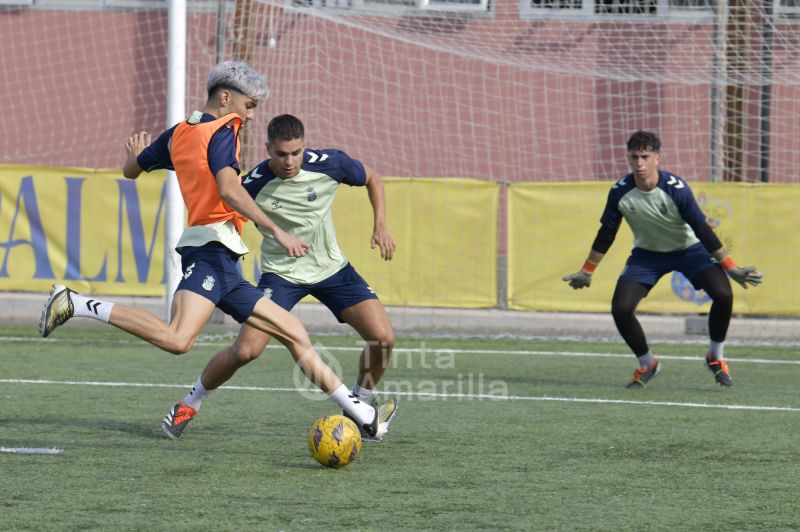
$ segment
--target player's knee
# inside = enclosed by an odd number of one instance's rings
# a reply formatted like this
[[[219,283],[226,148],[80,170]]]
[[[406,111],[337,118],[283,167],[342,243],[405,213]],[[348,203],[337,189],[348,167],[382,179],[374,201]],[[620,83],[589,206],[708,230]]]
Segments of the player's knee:
[[[733,304],[733,294],[731,290],[718,292],[712,295],[710,294],[715,305],[723,306],[732,308]]]
[[[236,345],[233,349],[232,358],[240,365],[246,364],[258,358],[264,350],[265,346],[260,344],[256,345],[255,344],[245,343],[246,344]]]
[[[388,360],[390,356],[395,343],[395,338],[392,328],[382,331],[366,341],[370,349],[371,357],[379,356],[384,359]]]
[[[395,340],[394,332],[391,326],[387,325],[379,328],[376,328],[370,331],[369,338],[365,338],[372,344],[379,346],[388,347],[390,348],[394,346]]]
[[[635,307],[631,305],[627,305],[616,301],[612,303],[611,312],[615,320],[628,318],[632,316],[635,311]]]
[[[163,348],[172,354],[177,355],[181,355],[187,353],[192,347],[196,338],[186,338],[174,337],[167,340],[166,344]]]
[[[389,350],[393,349],[395,342],[395,338],[393,330],[390,328],[383,332],[378,338],[378,344],[385,349]]]

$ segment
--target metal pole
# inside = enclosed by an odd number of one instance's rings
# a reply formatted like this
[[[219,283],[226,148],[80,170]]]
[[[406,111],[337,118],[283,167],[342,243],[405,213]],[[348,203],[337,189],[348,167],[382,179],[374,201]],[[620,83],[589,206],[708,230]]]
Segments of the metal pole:
[[[216,62],[217,64],[223,61],[225,40],[226,4],[227,0],[218,0],[217,22],[216,35]]]
[[[167,86],[167,127],[171,127],[185,118],[186,56],[186,0],[169,0],[168,7],[168,63]],[[165,249],[164,258],[165,266],[166,300],[165,316],[168,322],[171,317],[171,308],[173,295],[177,287],[181,274],[180,257],[174,249],[184,228],[184,207],[175,173],[171,170],[167,175],[166,190],[165,231]]]
[[[725,82],[725,33],[727,13],[727,0],[717,0],[716,4],[713,37],[713,56],[711,90],[711,110],[710,161],[710,181],[715,182],[721,179],[723,167],[722,159],[723,141],[722,104]]]
[[[771,95],[773,56],[773,5],[772,1],[765,1],[764,6],[764,11],[762,23],[762,79],[760,103],[760,182],[769,182],[770,126]]]

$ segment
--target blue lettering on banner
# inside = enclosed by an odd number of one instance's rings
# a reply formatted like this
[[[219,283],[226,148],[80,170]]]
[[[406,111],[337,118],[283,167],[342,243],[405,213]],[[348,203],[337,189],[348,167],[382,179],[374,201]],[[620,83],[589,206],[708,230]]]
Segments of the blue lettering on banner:
[[[65,177],[67,189],[66,220],[66,268],[63,279],[70,280],[77,280],[84,279],[81,266],[81,234],[82,188],[86,177]],[[103,258],[102,265],[99,272],[96,276],[88,278],[88,280],[103,282],[107,280],[107,270],[108,254],[106,253]]]
[[[81,279],[80,268],[81,209],[81,192],[83,183],[86,178],[76,178],[65,177],[67,188],[66,253],[66,267],[64,275],[64,280]]]
[[[24,176],[21,181],[16,201],[16,207],[12,219],[7,240],[0,243],[0,248],[4,248],[5,252],[0,273],[0,278],[9,277],[8,268],[8,263],[12,249],[21,246],[31,246],[33,251],[35,264],[34,279],[54,279],[54,274],[49,260],[46,236],[44,232],[39,210],[32,176]],[[14,239],[15,229],[21,206],[23,206],[28,221],[31,240],[19,239]]]
[[[96,274],[92,277],[87,276],[86,265],[82,263],[84,249],[82,245],[83,218],[87,215],[82,198],[86,176],[64,176],[66,204],[63,251],[65,266],[63,277],[55,276],[49,255],[52,236],[45,233],[33,176],[28,175],[20,178],[13,214],[8,215],[12,198],[8,195],[0,195],[0,214],[4,206],[6,219],[11,221],[7,235],[0,235],[0,252],[2,256],[0,263],[0,278],[23,277],[22,272],[9,272],[13,251],[27,248],[32,251],[34,266],[33,279],[53,280],[58,279],[109,282],[109,251],[105,252]],[[166,181],[162,187],[152,233],[146,236],[140,206],[140,199],[135,181],[120,178],[117,182],[118,188],[117,273],[113,283],[126,283],[123,268],[123,257],[133,255],[138,282],[147,284],[162,215],[166,210]],[[130,248],[124,246],[123,232],[126,221],[130,235]],[[27,223],[29,238],[16,237],[23,229]],[[166,264],[162,272],[160,283],[166,283]],[[92,245],[106,245],[110,242],[92,242]],[[55,253],[61,253],[61,245],[55,245]]]
[[[140,283],[146,283],[162,212],[164,208],[166,199],[166,181],[162,188],[155,222],[149,244],[145,250],[146,244],[138,194],[134,180],[123,179],[118,181],[119,192],[118,229],[117,243],[118,251],[118,271],[115,283],[125,283],[122,266],[123,248],[123,210],[127,212],[127,219],[130,230],[131,244],[137,271],[137,278]],[[164,278],[160,281],[164,284]]]

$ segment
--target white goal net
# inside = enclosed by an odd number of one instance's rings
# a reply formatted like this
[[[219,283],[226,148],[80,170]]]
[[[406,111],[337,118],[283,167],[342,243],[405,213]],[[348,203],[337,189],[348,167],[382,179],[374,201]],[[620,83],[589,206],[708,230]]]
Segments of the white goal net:
[[[628,172],[624,143],[635,129],[658,131],[663,141],[663,167],[693,182],[779,183],[770,187],[726,187],[770,192],[782,209],[764,226],[764,201],[737,195],[737,219],[727,221],[720,233],[727,243],[732,232],[748,258],[766,270],[775,284],[738,299],[744,311],[797,312],[796,291],[782,289],[794,277],[781,250],[798,248],[770,236],[797,225],[796,210],[788,205],[800,168],[800,1],[792,0],[187,0],[186,113],[204,105],[206,73],[219,60],[245,60],[268,76],[271,93],[244,134],[243,168],[265,159],[265,127],[271,116],[289,112],[304,120],[309,147],[343,149],[389,178],[466,178],[491,183],[491,200],[465,208],[445,189],[429,211],[448,201],[439,214],[470,210],[485,214],[484,241],[477,244],[464,226],[463,242],[427,240],[429,247],[417,249],[392,263],[393,270],[366,271],[371,283],[404,287],[393,301],[427,307],[403,291],[412,284],[427,296],[436,291],[457,295],[479,286],[491,292],[470,305],[486,307],[495,304],[512,308],[565,308],[561,270],[578,266],[594,235],[602,204],[568,202],[551,213],[546,209],[564,200],[555,193],[529,213],[508,213],[520,184],[598,181],[597,189]],[[124,160],[123,141],[134,131],[162,132],[167,125],[168,3],[164,0],[0,0],[0,89],[5,98],[0,135],[0,163],[66,167],[119,168]],[[428,211],[395,231],[411,248],[442,225]],[[3,204],[10,250],[13,243],[12,199]],[[426,278],[434,290],[419,282],[425,265],[441,267]],[[599,287],[591,293],[603,310],[608,300]],[[541,216],[542,233],[529,232],[533,215]],[[389,201],[394,213],[406,206]],[[538,257],[550,265],[531,266]],[[490,256],[471,255],[482,247]],[[455,264],[441,265],[456,254]],[[483,218],[463,225],[481,225]]]
[[[263,158],[264,125],[270,116],[287,111],[306,120],[311,145],[345,148],[391,176],[480,178],[498,182],[608,180],[625,171],[624,143],[631,130],[646,128],[658,131],[664,140],[665,160],[671,170],[693,180],[796,181],[800,132],[800,8],[795,0],[761,1],[727,0],[354,0],[236,1],[188,0],[187,107],[196,108],[204,102],[203,82],[210,67],[219,60],[246,59],[269,76],[272,95],[248,134],[245,166]],[[0,132],[0,162],[115,167],[122,161],[122,140],[133,130],[161,131],[166,125],[167,2],[161,0],[0,0],[0,38],[2,45],[0,87],[8,102]]]

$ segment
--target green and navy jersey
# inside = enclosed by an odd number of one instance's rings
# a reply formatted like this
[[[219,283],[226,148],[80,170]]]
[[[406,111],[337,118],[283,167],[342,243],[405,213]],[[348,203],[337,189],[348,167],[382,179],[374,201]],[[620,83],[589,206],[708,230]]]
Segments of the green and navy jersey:
[[[363,164],[339,150],[318,150],[306,148],[304,152],[302,165],[298,174],[288,179],[277,178],[269,167],[269,159],[260,163],[244,176],[242,184],[259,206],[281,229],[312,246],[309,254],[303,257],[289,257],[284,249],[271,234],[258,227],[264,237],[261,248],[261,270],[274,273],[291,282],[298,284],[313,284],[328,278],[346,265],[348,261],[339,247],[333,222],[332,206],[336,191],[341,183],[353,186],[365,186],[366,174]]]
[[[636,187],[633,174],[626,175],[613,185],[608,195],[606,206],[600,221],[602,225],[615,234],[621,223],[622,217],[626,220],[634,235],[634,247],[657,252],[671,252],[685,249],[700,241],[697,235],[703,235],[709,232],[705,216],[697,203],[689,186],[682,178],[660,170],[657,187],[647,193]]]

